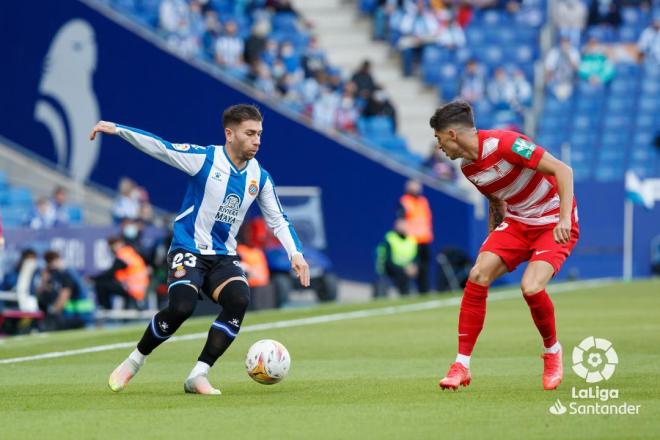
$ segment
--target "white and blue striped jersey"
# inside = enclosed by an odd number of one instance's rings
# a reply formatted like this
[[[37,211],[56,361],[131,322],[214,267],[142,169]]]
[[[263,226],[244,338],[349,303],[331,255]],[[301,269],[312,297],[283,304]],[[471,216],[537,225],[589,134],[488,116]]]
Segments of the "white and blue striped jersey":
[[[301,251],[301,243],[283,211],[275,190],[275,186],[269,173],[261,167],[256,159],[251,159],[240,171],[230,160],[223,146],[212,145],[207,147],[190,144],[173,144],[145,131],[117,124],[117,134],[145,153],[185,172],[191,176],[183,203],[174,223],[174,236],[170,250],[181,249],[204,255],[236,255],[236,235],[251,204],[256,200],[268,225],[285,248],[290,258]]]

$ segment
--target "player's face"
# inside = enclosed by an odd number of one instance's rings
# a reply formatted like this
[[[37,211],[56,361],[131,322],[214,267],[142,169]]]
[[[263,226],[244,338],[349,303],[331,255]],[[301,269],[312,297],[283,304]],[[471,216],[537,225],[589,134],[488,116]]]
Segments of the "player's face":
[[[232,145],[233,148],[237,155],[239,155],[242,160],[249,160],[254,158],[259,149],[262,131],[262,121],[247,120],[242,122],[238,125],[232,128],[228,128],[226,132],[227,142]]]
[[[441,131],[435,131],[435,136],[438,142],[438,147],[446,154],[449,159],[453,160],[461,157],[462,149],[458,142],[458,132],[454,129],[448,129]]]

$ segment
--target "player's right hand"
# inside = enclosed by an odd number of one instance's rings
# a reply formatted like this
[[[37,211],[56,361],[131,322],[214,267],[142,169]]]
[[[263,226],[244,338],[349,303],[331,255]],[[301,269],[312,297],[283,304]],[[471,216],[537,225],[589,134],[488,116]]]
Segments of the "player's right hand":
[[[310,283],[310,276],[309,267],[302,254],[298,253],[292,256],[291,262],[292,268],[295,272],[300,282],[303,287],[309,287]]]
[[[93,128],[90,136],[90,140],[94,140],[97,133],[102,133],[111,135],[115,135],[117,132],[117,128],[115,123],[104,121],[99,121]]]

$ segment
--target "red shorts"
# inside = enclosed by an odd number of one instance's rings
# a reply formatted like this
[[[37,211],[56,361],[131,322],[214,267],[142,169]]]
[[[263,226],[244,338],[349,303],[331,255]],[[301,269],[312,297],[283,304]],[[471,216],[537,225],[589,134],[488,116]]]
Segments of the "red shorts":
[[[556,224],[536,226],[528,225],[506,217],[503,222],[490,234],[481,246],[480,252],[488,251],[497,255],[503,260],[509,271],[513,271],[518,265],[526,261],[545,261],[552,265],[555,274],[559,271],[564,262],[575,246],[579,237],[579,223],[573,220],[570,241],[563,244],[556,243],[552,234]]]

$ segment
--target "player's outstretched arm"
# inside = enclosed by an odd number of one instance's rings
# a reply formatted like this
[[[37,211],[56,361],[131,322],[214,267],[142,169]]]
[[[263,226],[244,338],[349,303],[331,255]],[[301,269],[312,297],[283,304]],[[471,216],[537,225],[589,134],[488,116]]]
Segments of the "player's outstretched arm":
[[[202,167],[205,161],[207,149],[204,147],[188,144],[173,144],[155,135],[145,131],[111,122],[103,121],[99,121],[94,127],[90,135],[90,140],[94,140],[98,132],[111,135],[117,135],[127,141],[140,150],[149,155],[181,170],[191,175],[197,174]]]
[[[554,238],[557,243],[566,243],[570,240],[570,236],[572,223],[572,212],[574,195],[573,182],[573,173],[570,167],[554,157],[546,151],[541,158],[536,169],[544,174],[554,176],[557,182],[560,201],[560,217],[558,222],[553,231]]]
[[[270,176],[266,171],[262,170],[264,174],[265,178],[262,183],[257,200],[266,222],[269,227],[285,249],[291,261],[292,268],[296,274],[302,286],[308,287],[310,283],[309,267],[302,254],[302,247],[295,231],[289,222],[281,207],[280,203],[275,192],[275,186]]]

